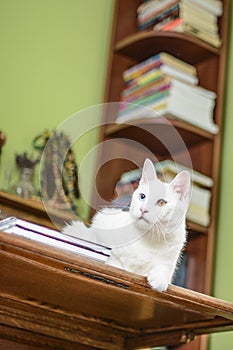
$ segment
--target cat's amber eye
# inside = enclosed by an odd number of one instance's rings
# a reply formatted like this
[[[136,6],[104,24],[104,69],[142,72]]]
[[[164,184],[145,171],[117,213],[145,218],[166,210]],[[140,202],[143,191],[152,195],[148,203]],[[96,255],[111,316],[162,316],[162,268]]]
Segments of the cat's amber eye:
[[[159,199],[157,202],[157,205],[160,206],[164,206],[167,202],[167,201],[163,199]]]
[[[143,193],[139,193],[139,200],[144,201],[146,197],[147,196]]]

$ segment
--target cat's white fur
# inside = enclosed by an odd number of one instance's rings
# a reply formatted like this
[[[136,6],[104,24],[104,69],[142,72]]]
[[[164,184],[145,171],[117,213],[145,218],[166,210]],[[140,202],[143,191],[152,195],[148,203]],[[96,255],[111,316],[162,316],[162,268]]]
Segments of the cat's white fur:
[[[153,289],[160,291],[165,291],[170,283],[186,240],[186,228],[185,217],[189,205],[190,193],[190,176],[188,172],[184,171],[180,173],[169,183],[162,182],[157,177],[153,163],[148,159],[146,159],[143,167],[141,179],[138,187],[133,194],[131,205],[129,211],[123,211],[119,209],[106,208],[96,214],[89,228],[80,221],[75,221],[68,225],[63,230],[64,233],[91,240],[112,247],[111,255],[107,262],[110,265],[146,276],[149,283]]]

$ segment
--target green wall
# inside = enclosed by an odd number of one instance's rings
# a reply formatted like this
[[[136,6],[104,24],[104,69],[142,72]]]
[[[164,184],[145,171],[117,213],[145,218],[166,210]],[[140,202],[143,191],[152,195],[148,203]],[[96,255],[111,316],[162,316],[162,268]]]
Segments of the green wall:
[[[0,106],[0,127],[7,135],[7,143],[4,147],[0,163],[0,188],[5,187],[5,169],[12,171],[11,185],[17,178],[14,157],[16,152],[20,153],[25,151],[32,152],[32,139],[46,129],[52,130],[73,114],[88,107],[102,102],[110,30],[114,0],[0,0],[0,41],[1,45],[0,64],[1,69],[0,88],[1,101]],[[77,161],[96,143],[97,135],[92,133],[90,137],[85,137],[80,147],[76,147]],[[83,204],[80,209],[80,216],[87,217],[87,208]],[[80,118],[80,128],[85,120]],[[93,170],[90,166],[89,173]]]
[[[0,0],[0,37],[1,47],[0,64],[1,68],[0,91],[1,98],[0,109],[0,127],[7,135],[7,142],[0,161],[0,187],[4,186],[5,169],[10,169],[14,180],[15,173],[14,156],[15,152],[32,151],[31,143],[33,138],[47,128],[51,130],[57,126],[71,115],[88,107],[102,102],[104,79],[108,48],[109,36],[114,0]],[[233,103],[232,99],[233,81],[233,59],[232,24],[230,30],[229,67],[226,102],[226,112],[222,158],[222,168],[217,245],[214,288],[214,295],[233,302],[233,278],[232,274],[233,262],[233,230],[232,209],[233,187],[232,183],[233,165],[232,157]],[[211,336],[211,350],[233,350],[233,331]],[[82,159],[85,154],[95,143],[97,135],[86,137],[77,153],[78,160]],[[84,204],[81,209],[80,215],[84,217],[88,214],[87,209]],[[86,123],[81,118],[80,123]]]
[[[233,215],[233,176],[233,160],[232,156],[233,152],[233,140],[232,136],[233,126],[233,120],[232,116],[233,112],[233,101],[232,97],[233,85],[233,14],[232,10],[230,16],[231,18],[229,30],[229,44],[228,67],[227,77],[226,100],[226,107],[224,131],[222,155],[222,161],[220,187],[219,215],[218,220],[215,269],[214,287],[213,291],[215,296],[228,301],[233,302]],[[210,350],[233,350],[233,332],[222,332],[224,333],[212,335],[211,337]]]

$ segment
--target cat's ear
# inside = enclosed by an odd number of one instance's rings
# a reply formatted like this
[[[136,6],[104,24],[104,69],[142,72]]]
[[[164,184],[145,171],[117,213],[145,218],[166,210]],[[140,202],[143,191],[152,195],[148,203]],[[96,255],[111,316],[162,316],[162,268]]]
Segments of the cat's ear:
[[[181,171],[183,172],[178,173],[171,183],[170,182],[170,187],[171,185],[173,191],[174,191],[180,195],[180,199],[184,199],[190,196],[190,187],[191,183],[190,176],[189,172],[185,171]]]
[[[157,176],[154,165],[150,159],[146,159],[143,166],[141,179],[140,182],[147,183],[149,181],[153,181],[158,178],[157,177]]]

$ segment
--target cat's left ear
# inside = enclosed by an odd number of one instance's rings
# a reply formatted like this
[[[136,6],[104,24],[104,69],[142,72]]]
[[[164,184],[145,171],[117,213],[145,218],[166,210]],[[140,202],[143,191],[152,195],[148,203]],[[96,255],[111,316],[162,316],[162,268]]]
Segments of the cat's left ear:
[[[174,191],[180,195],[180,198],[181,200],[186,198],[189,197],[190,191],[190,187],[191,183],[190,176],[189,172],[185,171],[181,171],[183,172],[178,173],[171,183],[170,184],[173,190]]]

